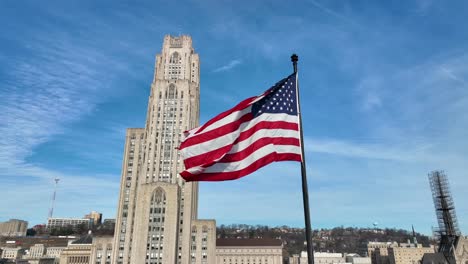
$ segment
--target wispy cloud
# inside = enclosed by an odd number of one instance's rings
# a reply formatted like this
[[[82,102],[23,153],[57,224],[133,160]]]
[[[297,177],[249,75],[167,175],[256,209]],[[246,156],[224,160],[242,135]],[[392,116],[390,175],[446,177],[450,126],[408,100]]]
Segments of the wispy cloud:
[[[406,162],[423,161],[427,161],[432,158],[427,154],[432,147],[430,144],[415,145],[411,146],[403,144],[399,145],[383,143],[383,144],[357,143],[333,139],[316,139],[306,138],[305,143],[306,149],[311,152],[324,153],[349,157],[371,159],[392,160]]]
[[[228,71],[241,64],[242,62],[243,61],[239,59],[235,59],[233,60],[232,60],[228,63],[227,64],[217,68],[212,71],[216,73],[219,72],[223,72]]]
[[[353,20],[346,16],[327,7],[323,5],[317,1],[313,0],[308,0],[309,4],[310,3],[319,9],[332,16],[342,21],[354,26],[358,26],[361,27],[360,25]]]
[[[1,117],[0,128],[0,181],[3,192],[14,198],[19,206],[10,206],[11,201],[3,199],[0,203],[2,217],[17,217],[42,222],[45,218],[50,199],[52,179],[58,177],[62,179],[60,187],[63,192],[61,199],[62,212],[72,208],[79,210],[85,207],[89,208],[97,199],[101,188],[106,196],[103,200],[110,204],[116,199],[119,175],[76,172],[69,168],[51,169],[54,165],[49,164],[45,166],[29,161],[39,146],[54,139],[58,135],[62,134],[74,123],[93,113],[97,105],[104,102],[115,77],[111,70],[117,72],[126,70],[126,65],[111,55],[99,49],[99,44],[95,43],[92,36],[84,36],[77,40],[66,32],[48,24],[42,24],[42,28],[47,34],[38,32],[29,36],[30,40],[27,44],[20,41],[16,44],[22,49],[22,53],[5,55],[2,65],[6,71],[2,72],[0,96],[2,102],[0,106]],[[78,144],[73,148],[78,150],[82,147]]]

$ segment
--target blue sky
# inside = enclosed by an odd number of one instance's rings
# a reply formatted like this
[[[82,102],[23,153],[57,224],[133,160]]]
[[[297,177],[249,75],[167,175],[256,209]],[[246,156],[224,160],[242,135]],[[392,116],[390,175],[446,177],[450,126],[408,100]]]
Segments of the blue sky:
[[[79,217],[92,210],[103,212],[105,218],[114,218],[116,213],[125,128],[143,126],[156,53],[160,52],[164,34],[190,34],[201,59],[201,122],[205,121],[243,99],[260,93],[292,71],[289,56],[294,52],[298,53],[312,223],[314,228],[341,226],[369,227],[376,221],[382,227],[410,228],[413,223],[416,230],[428,234],[436,222],[427,175],[431,170],[442,169],[448,174],[462,232],[468,234],[468,167],[468,32],[465,27],[468,8],[466,1],[353,1],[349,0],[323,1],[214,1],[25,1],[3,0],[0,4],[0,166],[0,221],[15,218],[28,220],[32,224],[45,222],[50,204],[54,177],[61,177],[54,216]],[[215,218],[218,224],[238,223],[303,226],[303,218],[299,164],[285,162],[274,164],[238,181],[200,184],[199,218]]]

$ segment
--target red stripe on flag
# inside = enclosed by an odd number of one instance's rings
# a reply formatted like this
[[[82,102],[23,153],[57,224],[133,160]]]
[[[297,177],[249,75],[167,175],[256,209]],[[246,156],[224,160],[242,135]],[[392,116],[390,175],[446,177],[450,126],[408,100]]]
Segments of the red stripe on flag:
[[[234,143],[235,144],[244,140],[251,137],[254,133],[262,129],[285,129],[298,131],[299,129],[298,124],[284,121],[261,121],[249,129],[245,131],[241,132],[241,133],[238,138]]]
[[[240,126],[245,122],[247,122],[253,119],[252,113],[248,113],[243,116],[235,121],[208,132],[190,137],[181,143],[179,149],[187,148],[188,147],[208,141],[233,132],[239,129]]]
[[[257,150],[267,145],[287,145],[300,146],[299,138],[269,138],[265,137],[256,141],[250,145],[245,149],[241,151],[236,153],[228,154],[221,159],[218,163],[222,163],[235,162],[240,161],[247,157]]]
[[[232,148],[232,144],[230,144],[217,149],[216,149],[212,151],[206,152],[202,154],[192,157],[185,159],[184,162],[185,168],[190,168],[198,166],[207,166],[206,162],[208,161],[212,161],[217,160],[220,158]]]
[[[241,170],[228,172],[212,173],[192,174],[187,171],[183,171],[180,175],[187,181],[217,181],[234,180],[245,176],[273,162],[280,161],[296,161],[301,162],[301,155],[292,153],[271,153],[259,159],[247,167]]]
[[[198,129],[195,133],[196,134],[202,132],[205,128],[218,121],[226,117],[232,113],[243,109],[248,107],[253,101],[259,97],[260,96],[255,96],[244,100],[244,101],[241,102],[233,108],[226,111],[218,115],[210,120]]]
[[[231,144],[221,147],[212,151],[207,152],[203,152],[202,154],[188,158],[184,160],[185,168],[191,168],[196,166],[200,166],[207,165],[205,161],[213,161],[214,159],[218,159],[227,153],[234,145],[239,143],[249,138],[256,132],[263,129],[286,129],[298,131],[298,124],[282,121],[275,121],[271,122],[267,121],[261,121],[254,126],[247,130],[240,133],[239,137]],[[188,147],[181,145],[181,148]],[[223,135],[225,133],[219,132]],[[282,145],[287,145],[286,143]]]

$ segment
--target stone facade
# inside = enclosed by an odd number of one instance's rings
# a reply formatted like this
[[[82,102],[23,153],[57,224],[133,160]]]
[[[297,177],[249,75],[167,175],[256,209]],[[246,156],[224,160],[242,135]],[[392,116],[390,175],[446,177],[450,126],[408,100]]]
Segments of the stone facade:
[[[109,264],[113,263],[112,260],[113,237],[114,236],[97,236],[93,238],[93,239],[91,255],[91,259],[90,263],[95,264]]]
[[[191,246],[190,264],[200,264],[215,263],[216,251],[216,222],[213,220],[194,220],[192,224],[191,233]]]
[[[117,264],[132,263],[146,263],[151,264],[176,263],[191,264],[191,227],[197,225],[198,195],[198,184],[185,182],[178,174],[184,168],[177,148],[182,140],[183,132],[197,126],[199,121],[199,58],[192,46],[192,39],[188,36],[165,36],[161,54],[156,56],[155,69],[149,99],[145,128],[131,128],[127,129],[122,170],[121,184],[114,239],[112,260]],[[213,263],[214,259],[209,259],[207,263]],[[211,228],[209,232],[215,232],[215,228]]]
[[[93,241],[91,234],[80,238],[70,243],[67,248],[63,250],[60,256],[60,264],[89,264],[91,260],[91,256]]]
[[[283,248],[281,240],[271,239],[218,239],[216,242],[216,263],[219,264],[283,264],[282,253]]]
[[[26,221],[15,219],[10,219],[9,221],[3,222],[0,223],[0,236],[10,236],[8,237],[17,236],[26,236],[26,234],[28,226],[28,222]]]
[[[369,242],[367,246],[368,252],[368,256],[372,258],[371,259],[372,264],[390,264],[388,254],[388,248],[393,247],[398,247],[398,243],[394,242]]]
[[[319,264],[334,264],[343,263],[341,264],[347,263],[345,258],[342,253],[337,253],[319,252],[315,252],[314,255],[314,263]],[[307,253],[308,252],[304,251],[299,255],[293,255],[290,259],[290,264],[297,264],[308,263],[308,258]]]
[[[424,247],[420,244],[414,243],[403,243],[399,244],[395,242],[392,243],[388,242],[368,242],[368,252],[373,264],[416,264],[420,263],[424,254],[429,253],[434,253],[435,251],[434,247]]]
[[[49,247],[47,248],[46,249],[46,257],[50,258],[54,258],[59,259],[60,256],[62,252],[66,247]]]
[[[390,264],[419,264],[421,261],[425,253],[435,253],[434,247],[425,247],[419,246],[417,247],[393,247],[388,249],[389,260]]]
[[[16,247],[12,248],[4,247],[5,248],[1,248],[2,253],[1,254],[1,258],[3,259],[7,259],[12,260],[21,259],[25,252],[21,247]]]
[[[29,258],[33,259],[37,258],[41,258],[45,255],[46,251],[44,244],[36,244],[33,246],[31,246],[26,257]]]

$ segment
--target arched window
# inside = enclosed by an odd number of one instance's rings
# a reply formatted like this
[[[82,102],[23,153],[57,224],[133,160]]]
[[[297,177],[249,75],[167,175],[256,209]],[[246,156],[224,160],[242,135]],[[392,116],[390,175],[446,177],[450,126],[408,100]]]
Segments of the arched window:
[[[172,79],[179,79],[182,69],[182,57],[176,52],[174,52],[170,57],[169,61],[168,70],[169,78]]]
[[[181,63],[181,59],[180,55],[176,52],[175,52],[171,55],[170,60],[170,64],[179,64]]]
[[[175,99],[177,92],[176,88],[174,84],[170,84],[168,88],[167,100],[168,99]]]

